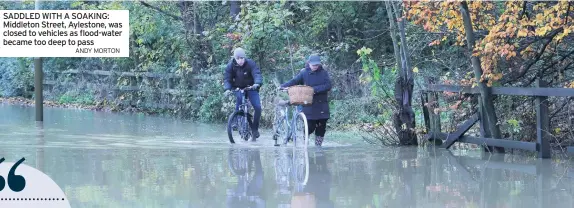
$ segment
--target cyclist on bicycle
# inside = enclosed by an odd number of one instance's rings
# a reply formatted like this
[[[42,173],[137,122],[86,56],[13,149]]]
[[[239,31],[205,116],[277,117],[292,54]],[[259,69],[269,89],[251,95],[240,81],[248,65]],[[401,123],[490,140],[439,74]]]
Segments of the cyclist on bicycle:
[[[299,74],[289,81],[281,85],[281,89],[295,85],[306,85],[312,87],[314,90],[313,102],[311,106],[305,106],[302,108],[303,112],[307,118],[307,122],[309,126],[309,134],[315,132],[315,142],[316,146],[321,146],[326,132],[326,125],[327,121],[330,117],[330,112],[328,100],[328,91],[330,91],[332,86],[330,78],[327,70],[323,68],[321,61],[320,56],[316,55],[311,55],[308,60],[304,69],[301,70]]]
[[[245,91],[254,109],[254,120],[252,125],[253,136],[253,140],[257,139],[260,135],[258,130],[262,109],[259,94],[259,88],[262,84],[262,76],[260,70],[257,65],[253,60],[246,58],[246,52],[241,48],[235,48],[233,57],[229,62],[225,70],[224,79],[225,96],[231,94],[231,89],[244,88],[252,85],[252,90]],[[236,91],[236,111],[242,103],[241,102],[241,94]]]

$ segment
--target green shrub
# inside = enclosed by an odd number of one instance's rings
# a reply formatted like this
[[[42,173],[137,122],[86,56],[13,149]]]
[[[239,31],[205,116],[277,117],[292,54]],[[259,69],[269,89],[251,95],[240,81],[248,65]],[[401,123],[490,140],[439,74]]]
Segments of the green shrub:
[[[27,98],[32,98],[33,94],[34,80],[33,67],[32,69],[31,59],[23,58],[0,58],[0,95],[7,97],[21,96]]]

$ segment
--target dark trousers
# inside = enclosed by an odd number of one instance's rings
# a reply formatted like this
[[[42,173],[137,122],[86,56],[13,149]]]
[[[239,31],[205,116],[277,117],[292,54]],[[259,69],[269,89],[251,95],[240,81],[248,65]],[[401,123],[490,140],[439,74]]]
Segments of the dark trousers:
[[[309,134],[311,134],[314,132],[316,136],[324,137],[324,136],[326,132],[326,124],[328,119],[309,120],[309,118],[307,121],[309,129]]]
[[[261,106],[260,97],[258,91],[245,91],[250,102],[254,109],[254,114],[253,127],[252,125],[253,130],[258,130],[262,110]],[[235,111],[239,110],[239,105],[243,104],[242,103],[241,93],[239,92],[235,92],[236,98],[236,106]]]

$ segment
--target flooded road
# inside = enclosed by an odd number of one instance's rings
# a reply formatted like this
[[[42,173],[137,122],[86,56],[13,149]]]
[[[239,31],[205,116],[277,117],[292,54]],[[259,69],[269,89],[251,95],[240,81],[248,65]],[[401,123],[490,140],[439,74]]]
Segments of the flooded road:
[[[566,160],[540,160],[520,156],[483,154],[479,151],[471,151],[416,148],[381,148],[355,142],[328,141],[322,149],[311,146],[306,150],[293,151],[291,147],[274,147],[269,135],[264,132],[258,142],[230,145],[226,137],[224,125],[199,124],[175,119],[66,109],[45,108],[44,124],[34,123],[34,108],[0,104],[0,155],[10,161],[25,157],[25,163],[47,174],[62,188],[73,207],[448,207],[574,207],[574,163]]]

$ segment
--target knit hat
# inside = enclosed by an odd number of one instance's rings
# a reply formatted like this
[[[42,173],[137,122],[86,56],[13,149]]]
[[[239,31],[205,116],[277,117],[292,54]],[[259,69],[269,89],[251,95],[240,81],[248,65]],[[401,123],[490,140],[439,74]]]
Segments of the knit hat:
[[[310,65],[317,65],[321,64],[321,61],[320,56],[316,55],[311,55],[308,60]]]
[[[236,48],[234,51],[234,58],[240,58],[238,57],[245,58],[246,58],[245,50],[241,48]]]

